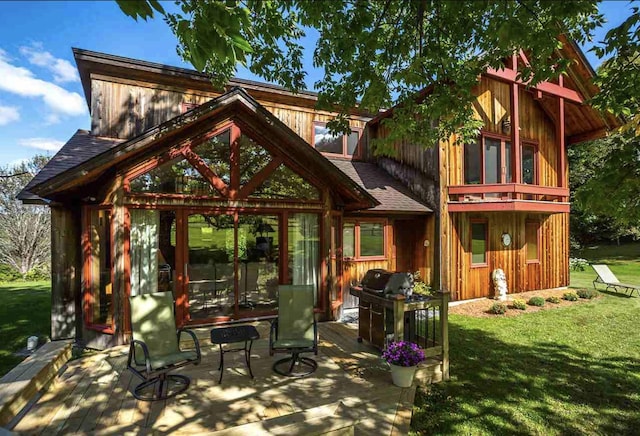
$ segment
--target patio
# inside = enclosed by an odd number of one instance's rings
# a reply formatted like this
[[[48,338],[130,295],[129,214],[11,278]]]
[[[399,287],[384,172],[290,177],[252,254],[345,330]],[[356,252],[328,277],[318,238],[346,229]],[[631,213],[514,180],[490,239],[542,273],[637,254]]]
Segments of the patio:
[[[191,385],[186,392],[172,399],[153,403],[137,401],[130,392],[139,380],[126,369],[127,347],[118,347],[68,363],[66,369],[15,426],[12,431],[29,434],[99,433],[103,434],[146,433],[200,434],[214,432],[225,434],[319,434],[333,432],[344,434],[406,434],[409,429],[415,388],[404,389],[393,386],[387,367],[373,347],[356,342],[356,324],[319,323],[320,341],[317,372],[303,379],[291,379],[279,376],[270,367],[278,356],[270,357],[268,351],[268,322],[256,324],[262,338],[254,342],[251,359],[255,380],[248,377],[242,352],[225,355],[225,372],[222,384],[218,384],[219,352],[209,342],[209,328],[196,329],[201,341],[203,357],[200,365],[183,368],[177,372],[191,377]]]

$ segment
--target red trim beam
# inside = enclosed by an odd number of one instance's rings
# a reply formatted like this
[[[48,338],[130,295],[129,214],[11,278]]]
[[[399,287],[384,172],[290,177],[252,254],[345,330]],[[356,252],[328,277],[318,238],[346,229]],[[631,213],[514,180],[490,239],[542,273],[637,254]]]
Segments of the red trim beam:
[[[555,96],[564,98],[575,103],[582,104],[584,101],[583,97],[576,91],[550,82],[541,82],[534,86],[531,86],[531,89],[539,91]],[[515,70],[507,68],[498,70],[492,68],[488,68],[485,73],[486,76],[500,80],[527,85],[528,83],[518,79],[518,72]]]

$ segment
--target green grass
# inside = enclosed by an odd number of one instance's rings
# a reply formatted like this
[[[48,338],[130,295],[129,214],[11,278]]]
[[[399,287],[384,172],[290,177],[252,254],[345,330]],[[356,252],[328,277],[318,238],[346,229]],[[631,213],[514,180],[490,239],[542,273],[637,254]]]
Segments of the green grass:
[[[509,318],[477,318],[451,315],[450,324],[451,381],[419,390],[415,403],[412,431],[419,434],[637,434],[640,423],[640,326],[637,315],[640,311],[640,298],[607,292],[600,298],[567,307],[525,314]],[[620,280],[640,284],[640,244],[632,246],[610,247],[588,252],[591,263],[607,263]],[[571,287],[590,287],[595,274],[588,266],[585,271],[571,273]]]
[[[13,355],[14,352],[26,347],[26,341],[29,336],[35,335],[42,338],[50,336],[50,282],[13,282],[0,284],[0,378],[24,359]]]

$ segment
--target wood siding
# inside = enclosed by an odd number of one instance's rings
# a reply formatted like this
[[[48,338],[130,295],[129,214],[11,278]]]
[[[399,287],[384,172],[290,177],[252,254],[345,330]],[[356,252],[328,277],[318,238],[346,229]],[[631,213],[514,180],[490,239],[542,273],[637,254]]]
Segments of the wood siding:
[[[569,214],[551,214],[553,215],[497,212],[484,214],[474,214],[458,213],[450,215],[450,229],[452,237],[447,241],[451,267],[444,271],[445,281],[449,284],[448,289],[456,300],[462,300],[489,296],[493,295],[491,272],[498,267],[506,273],[509,294],[534,290],[560,287],[569,285],[568,262],[569,251],[568,232]],[[479,267],[471,265],[471,222],[476,219],[486,220],[488,233],[487,265]],[[527,221],[540,223],[540,233],[538,249],[539,262],[527,262],[526,256],[525,231]],[[504,247],[501,239],[502,233],[509,233],[513,241],[509,247]]]
[[[93,77],[92,84],[91,115],[93,135],[126,139],[134,137],[148,129],[177,116],[183,112],[185,105],[201,105],[220,95],[219,93],[157,86],[149,83],[121,80],[115,81],[107,77]],[[257,99],[261,104],[306,141],[312,143],[313,123],[330,121],[334,114],[302,106],[293,106],[265,99]],[[369,118],[355,116],[350,123],[352,127],[363,129]]]

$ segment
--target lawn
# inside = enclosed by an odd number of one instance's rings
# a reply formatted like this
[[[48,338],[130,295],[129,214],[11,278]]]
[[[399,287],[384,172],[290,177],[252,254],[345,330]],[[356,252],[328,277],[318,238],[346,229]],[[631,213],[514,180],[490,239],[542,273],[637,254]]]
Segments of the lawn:
[[[50,282],[22,282],[0,283],[0,296],[2,303],[0,307],[0,377],[9,371],[24,358],[12,355],[14,352],[26,347],[27,337],[34,335],[44,338],[50,336]]]
[[[640,426],[640,331],[637,315],[640,311],[640,297],[628,298],[622,294],[602,293],[602,297],[587,303],[513,317],[478,318],[456,315],[450,317],[451,381],[418,392],[412,425],[413,432],[423,434],[638,434]],[[583,254],[590,262],[607,263],[620,280],[640,284],[640,245],[594,249]],[[571,287],[590,287],[595,274],[588,266],[585,271],[571,272]]]

